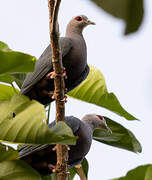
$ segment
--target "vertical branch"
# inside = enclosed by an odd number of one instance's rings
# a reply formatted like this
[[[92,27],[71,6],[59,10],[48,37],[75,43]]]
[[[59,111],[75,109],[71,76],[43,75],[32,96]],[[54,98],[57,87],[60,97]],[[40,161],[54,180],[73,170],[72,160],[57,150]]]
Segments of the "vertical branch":
[[[64,109],[64,86],[63,69],[61,53],[59,42],[59,38],[58,25],[57,18],[58,20],[58,15],[59,7],[61,0],[48,0],[49,12],[49,17],[50,37],[52,52],[52,59],[53,69],[55,74],[54,83],[55,88],[54,91],[54,95],[56,99],[56,122],[63,121],[64,121],[65,110]],[[56,146],[57,160],[56,169],[58,180],[66,180],[67,174],[67,169],[68,171],[67,165],[68,151],[66,146],[64,145],[57,144]]]

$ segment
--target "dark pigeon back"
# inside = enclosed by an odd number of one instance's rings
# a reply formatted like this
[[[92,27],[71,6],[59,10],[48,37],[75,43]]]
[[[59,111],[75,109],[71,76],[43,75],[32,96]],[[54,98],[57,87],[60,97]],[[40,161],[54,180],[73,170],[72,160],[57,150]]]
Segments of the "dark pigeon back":
[[[51,59],[52,54],[50,45],[49,45],[40,57],[38,61],[36,63],[34,72],[29,73],[26,78],[21,88],[21,94],[23,94],[29,97],[31,98],[29,99],[34,99],[45,105],[53,101],[55,100],[51,98],[49,94],[51,92],[53,96],[54,86],[54,81],[55,80],[46,78],[47,73],[54,71],[53,70]],[[84,45],[84,50],[82,51],[85,51],[85,47],[85,42],[82,36],[79,36],[79,41],[75,40],[72,41],[71,38],[65,37],[60,38],[61,51],[62,55],[63,66],[66,68],[67,76],[68,77],[65,81],[65,88],[67,88],[67,92],[71,91],[73,89],[81,83],[87,76],[89,72],[89,68],[86,62],[85,52],[79,54],[81,48],[79,47],[75,47],[78,42],[80,41],[84,42],[80,45],[83,47]],[[74,51],[75,53],[78,57],[74,56]],[[77,51],[75,49],[79,48]]]
[[[49,144],[45,144],[43,145],[23,145],[19,150],[20,158],[21,158],[35,152],[43,149],[49,146]],[[65,116],[65,121],[68,126],[72,129],[73,133],[74,133],[79,129],[80,125],[82,122],[77,118],[73,116]],[[54,121],[47,126],[51,129],[51,127],[55,126],[56,122]]]
[[[53,70],[51,58],[52,57],[51,46],[49,45],[42,54],[36,63],[34,72],[28,73],[24,82],[21,88],[21,94],[25,94],[40,80],[49,72]],[[72,47],[72,42],[70,38],[66,37],[61,37],[60,40],[61,49],[62,57],[64,57],[69,51]]]
[[[72,116],[66,116],[65,119],[65,121],[70,128],[71,126],[72,132],[73,130],[74,135],[79,137],[77,140],[77,141],[76,145],[72,146],[71,144],[69,154],[68,166],[71,167],[80,163],[88,152],[90,148],[92,140],[92,133],[86,124],[85,124],[77,118],[76,118]],[[47,175],[52,173],[48,168],[48,164],[56,165],[56,152],[51,149],[56,145],[51,145],[45,144],[47,145],[23,146],[19,149],[20,158],[29,164],[35,169],[42,175]],[[53,127],[55,125],[55,121],[50,124],[49,123],[49,128]]]

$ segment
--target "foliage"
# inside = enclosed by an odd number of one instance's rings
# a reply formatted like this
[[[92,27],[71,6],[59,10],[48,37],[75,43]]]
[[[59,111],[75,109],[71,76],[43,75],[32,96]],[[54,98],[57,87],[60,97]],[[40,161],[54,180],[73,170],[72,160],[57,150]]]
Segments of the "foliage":
[[[13,87],[7,85],[1,84],[0,85],[0,101],[10,100],[14,95],[15,93],[16,91],[16,93],[19,92],[18,90],[13,88]]]
[[[13,72],[28,72],[33,71],[36,59],[36,58],[30,55],[14,51],[11,50],[5,43],[1,42],[0,43],[0,57],[1,63],[0,74],[8,73]]]
[[[114,0],[116,1],[110,0],[92,0],[97,6],[101,8],[108,13],[117,18],[123,19],[126,25],[125,32],[126,35],[130,33],[136,32],[139,28],[142,22],[144,13],[143,2],[143,0]]]
[[[64,123],[59,123],[50,130],[47,126],[46,123],[47,118],[44,106],[34,100],[30,100],[26,97],[19,94],[19,90],[14,88],[13,82],[20,88],[25,78],[27,73],[33,71],[36,60],[35,56],[11,50],[5,42],[0,42],[0,58],[1,62],[0,71],[0,127],[0,140],[13,143],[44,144],[49,143],[74,144],[76,140],[70,128]],[[90,67],[90,73],[86,80],[68,94],[71,97],[90,103],[103,107],[129,120],[135,120],[136,118],[125,110],[120,104],[114,93],[108,93],[104,78],[101,72],[97,69],[91,66]],[[7,145],[0,143],[0,150],[1,154],[0,159],[0,179],[3,180],[33,179],[37,180],[41,179],[46,180],[57,180],[55,173],[47,177],[42,177],[33,169],[28,165],[19,159],[18,151]],[[143,0],[116,0],[113,4],[113,0],[91,0],[97,5],[105,11],[109,13],[113,16],[122,19],[126,23],[125,34],[136,32],[139,28],[142,22],[144,12],[143,5]],[[139,142],[130,130],[127,129],[120,124],[106,117],[105,118],[108,125],[111,129],[113,133],[110,135],[105,132],[100,130],[96,130],[93,135],[94,140],[109,145],[125,149],[134,152],[141,152],[141,146]],[[146,165],[135,168],[137,169],[129,171],[125,177],[118,178],[114,180],[146,179],[147,180],[152,177],[152,165]],[[81,164],[87,178],[89,164],[85,158]],[[73,180],[77,172],[75,167],[69,169],[70,173],[69,180]]]
[[[137,180],[135,179],[142,180],[151,180],[152,178],[152,164],[148,164],[146,165],[140,166],[130,171],[126,174],[126,176],[120,178],[112,179],[115,180],[134,180],[132,179]]]
[[[19,95],[15,95],[8,101],[2,101],[0,104],[0,115],[1,113],[0,122],[0,140],[13,142],[17,143],[40,144],[45,144],[49,143],[56,144],[54,143],[67,144],[75,144],[75,139],[76,139],[73,135],[72,130],[63,122],[59,123],[50,130],[47,126],[46,123],[47,118],[44,106],[37,102],[33,100],[32,101],[27,97],[17,94]]]
[[[108,134],[107,132],[102,131],[99,129],[95,130],[93,136],[94,140],[96,140],[103,143],[113,146],[128,150],[136,153],[137,152],[141,152],[142,150],[141,146],[139,142],[130,130],[127,129],[118,123],[106,117],[104,117],[107,123],[108,127],[112,130],[112,134]]]
[[[12,160],[8,161],[4,161],[3,163],[0,163],[0,179],[3,180],[27,180],[25,179],[32,180],[41,180],[41,178],[39,174],[32,168],[27,164],[24,162],[20,160]]]
[[[90,66],[90,71],[88,76],[80,85],[70,92],[67,94],[71,97],[87,102],[103,107],[124,117],[129,120],[134,120],[137,119],[125,110],[123,108],[120,104],[117,98],[114,94],[115,93],[108,93],[106,86],[106,84],[104,78],[102,74],[97,68]]]
[[[47,121],[46,112],[44,106],[34,100],[31,101],[30,99],[20,94],[18,90],[13,87],[15,86],[9,86],[4,84],[0,84],[0,115],[1,113],[0,122],[0,139],[1,141],[17,143],[40,144],[53,143],[70,144],[74,144],[76,137],[75,139],[71,130],[65,123],[61,122],[54,126],[50,131],[46,125],[46,119]],[[136,119],[136,118],[123,109],[116,97],[113,93],[108,93],[103,75],[99,70],[91,66],[90,67],[90,72],[86,80],[79,85],[79,86],[68,94],[69,96],[85,101],[104,107],[130,120]],[[141,152],[141,148],[140,144],[133,134],[130,131],[119,124],[113,121],[106,117],[107,125],[112,129],[113,133],[110,135],[100,131],[99,129],[94,132],[94,139],[100,142],[117,147],[129,150],[135,152]],[[0,69],[0,72],[2,72],[0,81],[8,83],[11,85],[15,81],[20,88],[24,80],[26,74],[19,70],[19,66],[17,72],[7,72],[3,65]],[[11,168],[23,164],[19,161],[4,161],[4,166],[6,165]],[[84,171],[87,176],[88,169],[88,165],[87,160],[84,160],[82,164]],[[69,180],[73,179],[76,173],[76,169],[71,167],[70,172]],[[7,53],[11,51],[3,42],[2,45],[2,50]],[[33,59],[28,55],[28,59],[29,65]],[[16,60],[15,63],[11,63],[12,68],[16,66]],[[28,69],[28,64],[26,68],[25,66],[26,71],[31,71],[31,68]],[[54,179],[57,177],[53,174],[50,178]],[[11,157],[5,160],[11,160],[13,156]],[[6,177],[5,171],[2,174]],[[12,155],[17,152],[12,151]],[[13,176],[16,176],[15,171]],[[8,60],[6,66],[9,64]],[[18,57],[17,52],[16,55]]]
[[[1,144],[0,142],[0,154],[1,152],[0,161],[1,162],[9,160],[14,160],[19,158],[18,151],[17,151],[11,147],[7,145]]]

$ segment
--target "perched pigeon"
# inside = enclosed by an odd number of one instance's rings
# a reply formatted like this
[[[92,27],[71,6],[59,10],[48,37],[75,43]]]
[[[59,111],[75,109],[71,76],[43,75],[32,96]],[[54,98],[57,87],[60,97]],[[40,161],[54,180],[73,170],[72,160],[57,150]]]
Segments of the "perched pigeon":
[[[70,150],[68,151],[69,155],[68,164],[69,167],[72,167],[80,163],[84,158],[89,151],[92,142],[93,134],[94,129],[95,129],[99,128],[110,132],[111,131],[108,127],[106,123],[106,122],[102,116],[94,114],[88,114],[83,117],[81,121],[77,118],[72,116],[67,116],[65,117],[65,121],[67,124],[72,130],[75,136],[79,136],[78,137],[76,144],[77,145],[73,145],[69,146]],[[25,145],[20,148],[19,153],[20,154],[20,158],[29,164],[42,175],[47,175],[52,173],[52,167],[55,166],[56,162],[56,153],[53,149],[55,145],[51,145],[45,144],[47,145],[33,145],[35,146],[29,145]],[[53,127],[55,125],[55,121],[50,124],[49,123],[49,128]]]
[[[61,50],[63,65],[65,69],[67,77],[67,79],[65,79],[65,88],[67,89],[67,93],[73,89],[81,83],[87,76],[89,72],[89,68],[87,64],[87,50],[85,41],[83,37],[82,32],[85,27],[90,24],[94,25],[95,23],[90,21],[86,16],[82,15],[81,15],[72,19],[67,26],[66,32],[66,36],[65,37],[61,37],[59,41],[60,42]],[[51,51],[51,46],[49,45],[40,57],[38,61],[36,63],[34,72],[28,74],[21,88],[21,94],[23,94],[27,96],[31,99],[35,99],[44,105],[49,103],[53,101],[49,94],[53,94],[54,86],[54,82],[50,74],[53,70],[51,59],[52,54]]]

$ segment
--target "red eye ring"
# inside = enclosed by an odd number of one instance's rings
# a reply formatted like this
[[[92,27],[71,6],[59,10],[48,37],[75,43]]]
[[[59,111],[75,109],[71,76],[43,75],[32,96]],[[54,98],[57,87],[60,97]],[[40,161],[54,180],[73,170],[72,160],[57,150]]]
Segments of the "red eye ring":
[[[82,17],[81,16],[77,16],[75,19],[75,20],[80,21],[82,21]]]
[[[103,121],[104,119],[101,115],[97,115],[98,118]]]

